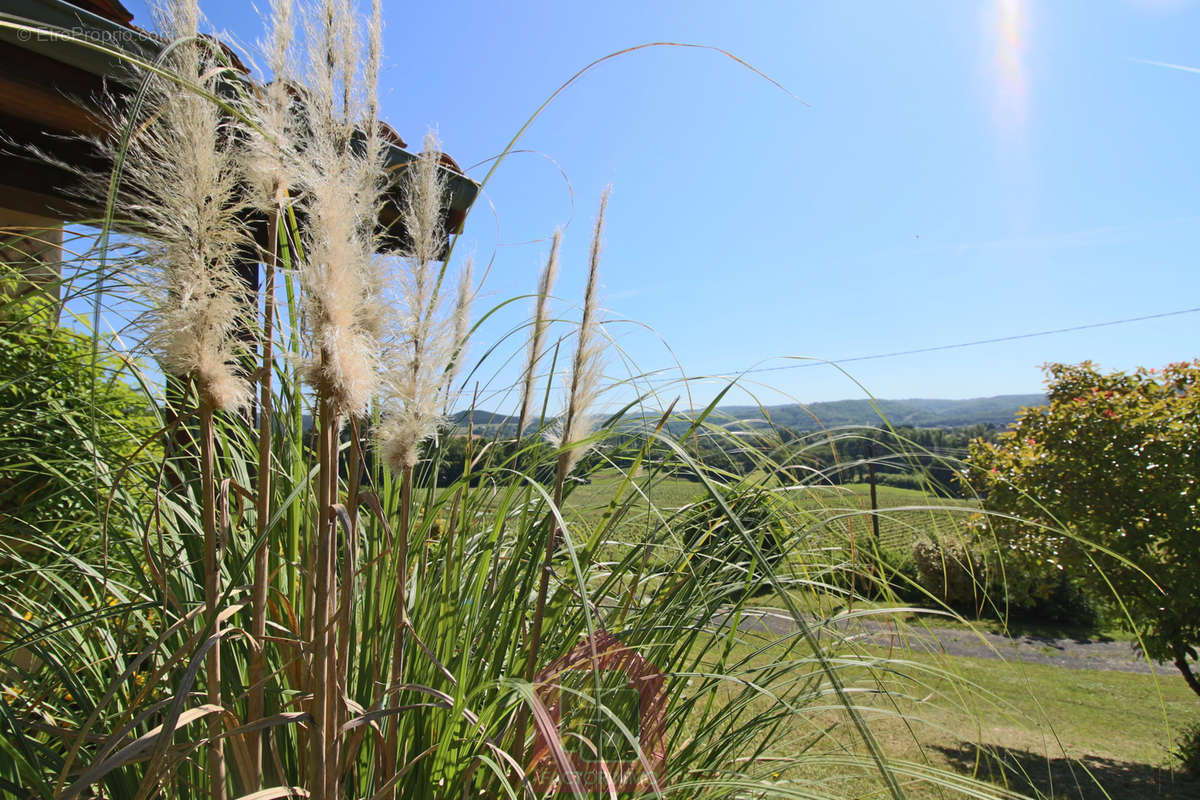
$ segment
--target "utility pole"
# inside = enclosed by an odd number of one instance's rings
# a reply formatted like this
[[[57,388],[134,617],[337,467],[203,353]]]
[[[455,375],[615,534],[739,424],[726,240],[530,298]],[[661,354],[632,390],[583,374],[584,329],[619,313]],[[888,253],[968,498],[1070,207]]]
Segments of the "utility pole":
[[[873,443],[868,442],[867,447],[867,462],[870,493],[871,519],[873,536],[876,544],[878,544],[879,536],[879,521],[877,511],[876,477],[874,463]]]

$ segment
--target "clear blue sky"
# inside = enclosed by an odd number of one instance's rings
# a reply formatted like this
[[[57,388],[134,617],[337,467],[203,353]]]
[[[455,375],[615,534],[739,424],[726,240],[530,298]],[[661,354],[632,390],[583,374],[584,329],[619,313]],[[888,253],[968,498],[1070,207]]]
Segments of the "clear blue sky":
[[[528,116],[559,84],[592,59],[631,45],[666,40],[716,46],[743,58],[802,98],[807,106],[714,51],[661,48],[629,54],[596,68],[555,101],[517,146],[535,151],[504,163],[473,216],[458,251],[493,261],[483,304],[532,290],[554,227],[569,222],[557,310],[577,316],[590,222],[603,186],[613,184],[602,277],[609,317],[638,321],[609,328],[643,371],[670,366],[676,357],[693,376],[784,364],[778,357],[848,358],[1082,325],[1200,306],[1200,158],[1200,73],[1149,62],[1200,68],[1200,2],[1178,0],[946,0],[915,3],[871,2],[450,2],[428,5],[385,1],[384,117],[414,146],[430,126],[464,167],[497,154]],[[1153,366],[1197,356],[1200,313],[942,352],[849,363],[845,368],[879,397],[970,397],[1040,390],[1042,362],[1092,360],[1109,369]],[[813,401],[862,396],[861,390],[834,368],[816,367],[753,375],[782,392],[764,399]],[[202,3],[212,27],[246,43],[261,36],[261,24],[244,1]],[[496,337],[527,313],[523,302],[482,337]],[[139,23],[150,25],[144,2],[127,2]]]

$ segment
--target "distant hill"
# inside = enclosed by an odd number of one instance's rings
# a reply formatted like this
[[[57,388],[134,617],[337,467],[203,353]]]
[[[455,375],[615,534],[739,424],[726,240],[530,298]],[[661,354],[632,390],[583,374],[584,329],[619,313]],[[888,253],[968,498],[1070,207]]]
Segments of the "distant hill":
[[[1043,404],[1047,401],[1043,394],[1019,394],[960,400],[938,399],[877,400],[878,408],[892,425],[926,428],[943,427],[961,427],[979,424],[989,424],[1003,427],[1014,421],[1017,412],[1023,407]],[[806,404],[789,404],[760,408],[756,406],[723,406],[716,411],[716,418],[728,421],[742,420],[751,425],[765,423],[764,409],[775,425],[800,430],[811,430],[849,425],[872,426],[882,424],[881,417],[867,400],[856,399]],[[476,409],[472,417],[473,429],[478,433],[497,433],[502,436],[515,434],[517,417]],[[468,413],[464,411],[453,415],[453,422],[460,428],[466,428]]]
[[[452,415],[451,419],[455,426],[465,429],[469,420],[477,434],[489,430],[499,428],[501,434],[514,434],[519,420],[517,416],[508,416],[501,414],[477,409],[472,412],[464,410]],[[536,418],[532,423],[536,425]]]
[[[923,428],[942,427],[960,427],[981,424],[990,424],[1003,427],[1014,421],[1017,411],[1026,406],[1045,404],[1046,398],[1041,394],[1022,394],[960,400],[924,399],[877,400],[878,413],[869,400],[860,399],[773,406],[762,408],[755,406],[735,406],[721,407],[718,412],[728,419],[752,422],[763,420],[765,410],[774,424],[799,430],[808,430],[849,425],[877,425],[882,423],[881,413],[894,427],[903,425]]]

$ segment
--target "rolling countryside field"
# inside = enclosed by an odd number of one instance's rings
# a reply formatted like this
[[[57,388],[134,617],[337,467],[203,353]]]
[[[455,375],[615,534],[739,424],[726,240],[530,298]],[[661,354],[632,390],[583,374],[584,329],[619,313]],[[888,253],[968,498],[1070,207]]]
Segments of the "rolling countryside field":
[[[871,599],[849,600],[845,592],[822,592],[809,586],[790,591],[793,601],[817,620],[854,610],[898,632],[893,648],[882,650],[870,641],[853,648],[856,654],[842,663],[847,683],[868,690],[862,701],[891,757],[979,776],[999,786],[1040,797],[1146,800],[1180,800],[1200,796],[1200,783],[1174,771],[1170,753],[1177,730],[1200,721],[1190,690],[1173,670],[1161,675],[1074,669],[1004,659],[1005,653],[978,648],[985,657],[953,656],[906,642],[906,632],[920,640],[920,632],[968,624],[996,634],[1018,629],[1044,637],[1100,637],[1128,642],[1128,635],[1116,630],[1080,631],[1069,626],[985,618],[971,621],[894,609],[897,604]],[[964,522],[978,506],[974,501],[932,497],[915,490],[878,486],[881,543],[902,553],[918,538],[964,537]],[[828,547],[844,548],[871,535],[869,485],[854,485],[810,487],[788,493],[789,499],[812,518],[811,536]],[[703,497],[703,486],[687,479],[668,478],[638,487],[647,494],[609,535],[615,540],[637,540],[658,520]],[[610,501],[623,478],[619,474],[601,472],[573,490],[567,503],[568,517],[585,531],[604,524],[612,510]],[[748,679],[777,658],[781,639],[745,630],[722,664],[735,661]],[[822,714],[779,734],[778,747],[812,747],[811,731],[822,729]],[[914,798],[945,798],[944,788],[920,778],[916,767],[906,787]],[[845,797],[858,797],[872,777],[843,778]],[[767,612],[784,608],[778,597],[767,592],[752,601]],[[786,771],[780,779],[822,782],[822,778],[805,769]],[[849,752],[861,752],[861,743],[850,740],[842,743]],[[869,697],[872,685],[888,689],[876,699]],[[821,751],[835,764],[839,753]],[[826,723],[836,719],[836,712],[826,713]],[[827,549],[818,558],[827,563]]]

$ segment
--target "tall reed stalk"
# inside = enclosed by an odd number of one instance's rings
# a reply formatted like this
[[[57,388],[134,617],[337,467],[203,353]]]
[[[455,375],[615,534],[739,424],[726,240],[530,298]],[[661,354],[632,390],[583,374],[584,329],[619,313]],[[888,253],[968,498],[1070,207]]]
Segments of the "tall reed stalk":
[[[469,268],[460,278],[456,305],[449,309],[442,284],[445,272],[437,266],[445,235],[443,221],[447,199],[445,179],[440,168],[440,146],[432,133],[425,140],[423,152],[403,179],[401,219],[411,240],[395,268],[396,294],[390,326],[390,346],[386,354],[384,409],[380,446],[389,466],[400,478],[399,519],[394,565],[395,585],[389,701],[396,702],[401,684],[405,682],[406,642],[410,626],[408,600],[409,548],[412,522],[413,484],[423,444],[437,435],[443,408],[451,402],[451,384],[465,350],[471,276]],[[402,748],[399,738],[399,719],[389,719],[383,750],[383,774],[393,773]]]
[[[302,206],[309,217],[301,282],[305,290],[310,356],[308,375],[317,395],[318,457],[315,538],[310,553],[313,580],[310,597],[309,683],[313,721],[309,757],[309,790],[316,799],[339,794],[343,739],[341,732],[343,678],[339,678],[340,637],[349,634],[337,628],[340,591],[352,591],[352,580],[339,588],[336,505],[339,501],[339,437],[346,419],[363,414],[375,390],[378,316],[375,281],[376,218],[384,182],[381,140],[375,119],[381,9],[376,2],[368,26],[369,48],[366,67],[359,73],[357,33],[351,8],[344,0],[323,0],[309,23],[308,77],[312,93],[299,173]],[[352,144],[360,123],[366,125],[364,147]]]
[[[606,189],[602,195],[591,242],[588,272],[582,316],[578,331],[565,411],[554,439],[560,451],[556,461],[553,486],[553,505],[555,509],[562,509],[564,486],[568,475],[587,449],[585,441],[591,430],[590,408],[596,397],[602,372],[602,346],[598,339],[598,271],[603,239],[604,222],[610,190]],[[547,532],[530,632],[524,675],[526,681],[533,682],[541,653],[543,625],[554,556],[558,548],[560,532],[555,517],[548,514],[546,524]],[[523,752],[528,710],[523,708],[516,729],[516,744],[519,752]],[[556,234],[551,254],[542,282],[545,289],[551,282],[559,238]],[[539,299],[534,324],[534,337],[538,337],[538,328],[544,321],[538,318],[544,312],[541,297],[545,294],[539,290]],[[531,355],[530,371],[536,359]]]
[[[269,520],[272,510],[272,432],[274,413],[274,345],[276,298],[281,223],[294,171],[291,152],[294,145],[287,81],[290,73],[290,51],[294,34],[292,0],[271,0],[269,64],[272,79],[261,101],[251,107],[259,127],[250,134],[250,145],[247,149],[246,174],[253,191],[254,205],[267,219],[267,245],[263,254],[262,317],[260,343],[256,488],[256,529],[258,548],[255,554],[250,635],[253,641],[249,667],[249,693],[247,701],[247,722],[263,719],[265,708],[266,674],[266,631],[269,576],[272,549],[269,534]],[[264,730],[247,737],[248,759],[255,773],[261,772]]]
[[[220,626],[217,621],[218,607],[217,603],[221,595],[220,562],[216,516],[216,495],[214,479],[214,450],[213,407],[206,401],[202,401],[199,415],[201,452],[202,493],[202,513],[204,537],[205,604],[206,615],[214,624],[214,643],[206,655],[207,698],[210,705],[222,708]],[[211,742],[208,755],[208,769],[212,800],[222,800],[225,796],[226,773],[222,745],[223,727],[219,715],[209,719],[208,734]]]
[[[273,373],[274,297],[278,239],[278,213],[271,213],[268,224],[268,252],[265,260],[263,330],[259,386],[256,488],[256,529],[258,548],[255,554],[253,591],[251,600],[252,618],[250,633],[253,640],[249,666],[249,696],[247,702],[247,721],[257,721],[264,717],[266,681],[266,631],[270,560],[269,519],[272,511],[271,478],[272,429],[274,408]],[[264,732],[258,732],[248,737],[249,760],[256,773],[262,769],[262,751]]]
[[[245,316],[238,303],[239,281],[233,267],[247,236],[239,220],[244,204],[239,188],[238,156],[233,144],[236,126],[210,100],[193,92],[181,92],[169,81],[155,76],[144,86],[146,103],[112,104],[114,130],[125,133],[99,142],[99,147],[125,163],[126,182],[116,204],[118,214],[137,218],[144,247],[155,256],[156,267],[142,274],[142,286],[152,304],[148,337],[167,373],[192,380],[199,404],[200,472],[199,496],[204,542],[204,604],[213,639],[205,660],[208,699],[211,706],[223,707],[221,626],[218,621],[222,566],[216,519],[214,413],[246,407],[250,391],[237,366],[244,345],[238,334],[245,329]],[[162,0],[152,7],[156,21],[171,44],[164,52],[165,68],[184,79],[212,91],[227,74],[224,55],[198,34],[200,12],[194,0]],[[222,715],[213,713],[208,720],[208,782],[211,798],[221,800],[227,791]],[[106,192],[107,181],[99,180],[96,192]]]

